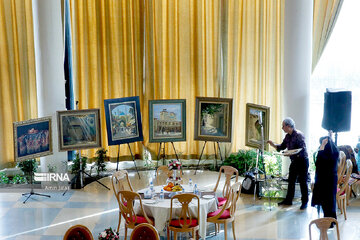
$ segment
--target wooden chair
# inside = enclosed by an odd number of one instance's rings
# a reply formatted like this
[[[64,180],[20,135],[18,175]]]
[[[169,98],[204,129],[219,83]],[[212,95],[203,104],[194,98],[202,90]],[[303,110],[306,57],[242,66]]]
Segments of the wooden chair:
[[[172,176],[173,172],[173,171],[168,169],[168,167],[163,165],[163,166],[158,167],[157,172],[156,170],[156,175],[157,185],[160,185],[165,184],[164,181],[164,176],[166,176],[166,179]],[[178,173],[182,179],[182,171],[178,171]]]
[[[170,239],[169,229],[170,230],[174,232],[174,239],[176,240],[177,238],[177,233],[180,232],[192,232],[193,239],[194,238],[196,238],[196,231],[200,230],[199,229],[199,211],[200,201],[198,196],[194,194],[187,193],[185,194],[180,194],[176,195],[171,198],[170,212],[170,216],[169,223],[167,229],[167,239]],[[173,216],[173,203],[174,199],[176,199],[180,202],[182,207],[180,215],[178,219],[174,219]],[[193,218],[190,213],[189,209],[189,205],[190,203],[193,199],[197,200],[197,218]]]
[[[347,203],[346,203],[349,187],[348,183],[351,175],[352,169],[352,164],[351,160],[346,160],[346,163],[345,174],[341,175],[340,177],[341,179],[338,183],[336,198],[338,206],[340,209],[341,213],[345,213],[344,214],[345,221],[347,219],[346,214],[346,209]]]
[[[124,191],[119,191],[119,192],[117,196],[119,200],[119,208],[123,218],[125,219],[125,240],[127,236],[127,229],[129,228],[133,229],[138,225],[142,223],[150,223],[148,224],[154,225],[154,219],[150,217],[147,216],[143,208],[143,206],[141,198],[139,194],[135,192],[123,190]],[[140,209],[140,213],[138,216],[135,212],[133,206],[135,199],[139,199]]]
[[[227,223],[232,222],[233,237],[236,239],[234,222],[235,218],[236,204],[240,194],[241,190],[241,182],[237,182],[231,186],[229,192],[228,197],[226,201],[217,211],[209,213],[207,216],[207,222],[210,222],[215,224],[216,233],[217,231],[217,224],[224,224],[224,226],[225,240],[227,239]]]
[[[222,166],[219,171],[219,174],[217,182],[214,189],[214,192],[216,192],[218,186],[220,181],[222,171],[223,172],[224,172],[226,178],[225,181],[224,186],[222,191],[223,197],[218,197],[218,206],[222,206],[226,201],[227,200],[227,196],[229,192],[231,184],[231,178],[234,174],[236,176],[235,181],[235,183],[238,182],[238,170],[233,167],[229,166]]]
[[[137,225],[133,230],[130,237],[130,240],[160,240],[158,232],[155,227],[154,227],[150,224],[146,223],[142,223],[142,224]]]
[[[74,225],[67,230],[64,236],[63,240],[74,240],[81,239],[88,240],[92,240],[94,239],[91,232],[86,226],[82,225]]]
[[[124,190],[129,190],[133,191],[133,188],[130,181],[128,176],[128,172],[125,170],[118,170],[120,171],[116,171],[112,176],[111,180],[114,193],[116,198],[118,202],[119,205],[120,203],[120,199],[119,201],[118,195],[119,191]],[[121,222],[121,213],[119,208],[119,220],[117,230],[118,233],[119,231],[119,230]]]
[[[340,151],[339,154],[339,160],[337,172],[338,178],[338,184],[340,184],[341,183],[343,179],[342,180],[342,176],[344,176],[346,169],[346,156],[344,152],[342,151]]]
[[[337,232],[337,239],[340,240],[340,237],[337,219],[329,217],[324,217],[326,218],[322,218],[316,219],[311,221],[309,225],[309,234],[310,240],[312,239],[311,231],[311,227],[314,223],[320,231],[320,236],[319,240],[328,240],[327,230],[329,229],[332,223],[335,223]]]

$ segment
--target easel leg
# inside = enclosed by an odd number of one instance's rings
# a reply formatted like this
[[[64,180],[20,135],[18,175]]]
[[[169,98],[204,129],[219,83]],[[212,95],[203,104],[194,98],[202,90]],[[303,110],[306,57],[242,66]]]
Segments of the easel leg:
[[[217,153],[216,148],[216,144],[214,141],[214,149],[215,163],[215,168],[217,171],[218,166],[217,168]]]
[[[139,179],[141,179],[140,175],[137,168],[134,156],[133,154],[129,143],[127,143],[132,157],[132,159],[134,163],[135,168],[138,174]]]
[[[157,160],[157,162],[156,171],[155,172],[157,171],[160,159],[161,148],[162,142],[160,142],[159,149],[157,157],[158,162]]]
[[[117,160],[117,164],[116,171],[118,171],[119,161],[120,147],[120,143],[118,146],[118,151]]]
[[[223,160],[220,147],[220,143],[218,142],[217,141],[219,156],[220,154],[221,166],[223,164]]]
[[[29,193],[25,193],[21,195],[23,196],[27,196],[27,197],[24,201],[23,203],[25,204],[26,202],[30,197],[30,196],[34,195],[46,197],[50,198],[51,197],[50,195],[35,193],[33,187],[33,173],[31,170],[30,174],[31,190]]]
[[[195,171],[194,175],[196,175],[196,173],[198,169],[201,159],[201,158],[203,154],[203,152],[207,142],[205,141],[200,155],[199,158],[198,164]]]

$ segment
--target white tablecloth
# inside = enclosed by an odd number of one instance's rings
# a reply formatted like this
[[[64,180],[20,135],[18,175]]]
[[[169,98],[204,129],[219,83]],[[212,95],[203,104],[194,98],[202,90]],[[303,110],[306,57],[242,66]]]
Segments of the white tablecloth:
[[[154,204],[148,202],[153,202],[153,200],[142,199],[144,210],[148,216],[150,216],[154,218],[156,228],[161,234],[165,228],[166,224],[170,217],[170,199],[165,199]],[[200,215],[199,224],[199,235],[205,239],[206,235],[206,224],[207,214],[217,210],[217,204],[215,198],[209,199],[200,198],[200,207],[199,211]],[[192,216],[197,217],[197,201],[193,200],[189,207]],[[173,216],[179,216],[182,204],[178,203],[173,205]],[[136,213],[139,213],[140,209],[139,201],[136,201],[134,205],[134,209]],[[156,193],[160,192],[163,186],[155,186],[154,188]],[[190,192],[191,188],[184,184],[184,190]],[[139,193],[143,193],[149,188],[138,191]],[[172,202],[175,203],[175,200]]]

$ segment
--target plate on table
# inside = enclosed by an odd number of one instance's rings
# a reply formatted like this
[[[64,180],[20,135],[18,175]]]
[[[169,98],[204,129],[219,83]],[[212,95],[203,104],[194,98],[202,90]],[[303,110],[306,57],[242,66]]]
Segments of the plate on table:
[[[214,195],[205,195],[203,196],[202,197],[202,198],[207,199],[213,199],[214,197]]]
[[[144,203],[147,204],[155,204],[158,202],[155,200],[144,200]]]

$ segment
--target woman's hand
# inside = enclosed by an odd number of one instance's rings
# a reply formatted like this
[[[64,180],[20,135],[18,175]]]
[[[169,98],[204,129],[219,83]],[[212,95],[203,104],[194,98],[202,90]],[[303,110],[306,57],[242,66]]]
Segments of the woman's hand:
[[[328,138],[324,138],[322,141],[321,145],[319,149],[320,150],[324,150],[325,147],[328,142]]]

